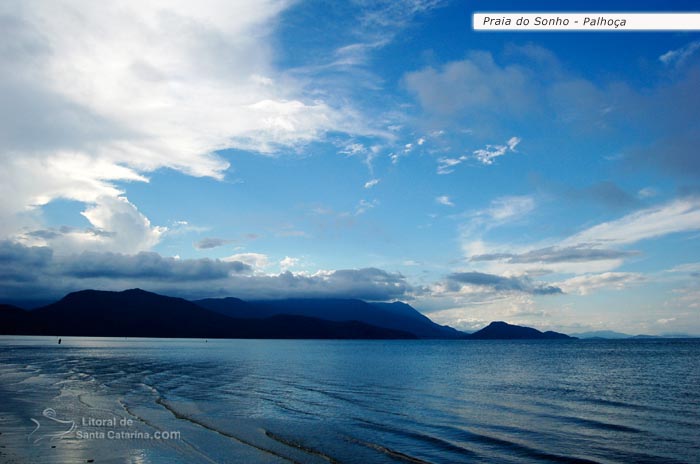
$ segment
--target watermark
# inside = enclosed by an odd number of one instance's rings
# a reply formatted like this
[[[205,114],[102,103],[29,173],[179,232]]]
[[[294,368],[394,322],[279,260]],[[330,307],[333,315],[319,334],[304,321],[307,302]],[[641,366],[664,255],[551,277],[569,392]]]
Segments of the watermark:
[[[101,417],[91,416],[82,416],[77,421],[69,418],[59,417],[54,409],[47,408],[42,411],[41,417],[37,419],[33,417],[29,419],[35,424],[34,430],[28,435],[27,440],[33,444],[37,444],[45,440],[52,441],[61,440],[65,438],[72,438],[82,440],[181,440],[181,432],[173,430],[164,430],[146,431],[137,429],[142,423],[129,418],[114,415]]]

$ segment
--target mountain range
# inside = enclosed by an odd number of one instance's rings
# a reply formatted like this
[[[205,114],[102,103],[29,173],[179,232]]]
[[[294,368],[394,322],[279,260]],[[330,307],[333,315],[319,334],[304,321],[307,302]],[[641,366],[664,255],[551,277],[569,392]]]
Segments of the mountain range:
[[[194,338],[362,339],[466,339],[473,340],[496,339],[571,339],[568,335],[509,324],[505,322],[493,322],[479,331],[469,334],[450,327],[437,324],[406,303],[373,303],[355,299],[295,299],[248,301],[235,298],[204,299],[193,301],[152,293],[137,288],[120,292],[89,290],[74,292],[55,302],[32,310],[26,310],[12,305],[0,304],[0,334],[29,335]]]

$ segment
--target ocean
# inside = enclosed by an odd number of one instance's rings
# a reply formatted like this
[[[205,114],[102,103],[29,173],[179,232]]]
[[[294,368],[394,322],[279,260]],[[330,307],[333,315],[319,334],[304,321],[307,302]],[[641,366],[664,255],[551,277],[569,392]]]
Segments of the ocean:
[[[242,462],[299,463],[547,463],[700,463],[700,340],[427,341],[205,340],[157,339],[64,338],[59,346],[55,337],[4,337],[0,337],[0,462],[94,463],[217,463]]]

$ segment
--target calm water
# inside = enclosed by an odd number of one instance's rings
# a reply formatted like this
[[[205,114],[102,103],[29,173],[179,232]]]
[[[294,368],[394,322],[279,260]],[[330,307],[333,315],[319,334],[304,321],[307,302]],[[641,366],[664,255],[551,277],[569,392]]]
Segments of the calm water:
[[[165,340],[65,339],[59,347],[54,338],[0,338],[0,441],[3,445],[0,461],[20,462],[28,456],[48,462],[163,462],[467,462],[693,462],[700,462],[700,340],[580,341],[373,341]],[[41,433],[63,425],[42,416],[44,408],[53,408],[58,419],[75,422],[82,433],[108,429],[82,424],[84,418],[131,418],[130,432],[177,431],[178,440],[78,438],[75,431],[56,441],[26,439],[35,427],[30,418],[45,423]]]

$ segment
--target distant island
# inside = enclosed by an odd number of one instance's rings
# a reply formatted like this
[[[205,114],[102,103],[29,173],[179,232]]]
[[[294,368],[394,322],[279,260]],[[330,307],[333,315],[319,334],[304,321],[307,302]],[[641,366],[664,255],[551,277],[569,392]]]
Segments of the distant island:
[[[462,332],[451,327],[437,324],[406,303],[373,303],[355,299],[324,298],[320,299],[293,299],[246,301],[232,297],[190,301],[137,289],[132,289],[119,292],[91,290],[74,292],[53,303],[31,310],[0,303],[0,335],[35,335],[178,338],[337,339],[402,339],[509,340],[525,339],[534,340],[561,340],[581,338],[633,338],[624,334],[613,332],[603,332],[568,335],[550,331],[542,332],[533,328],[520,326],[497,321],[473,333]]]
[[[475,340],[502,340],[506,339],[510,340],[523,339],[541,339],[552,340],[573,339],[577,338],[560,333],[551,331],[542,332],[533,328],[509,324],[502,321],[492,322],[486,327],[474,333],[466,335],[465,338]]]

